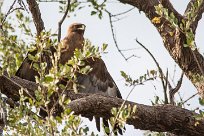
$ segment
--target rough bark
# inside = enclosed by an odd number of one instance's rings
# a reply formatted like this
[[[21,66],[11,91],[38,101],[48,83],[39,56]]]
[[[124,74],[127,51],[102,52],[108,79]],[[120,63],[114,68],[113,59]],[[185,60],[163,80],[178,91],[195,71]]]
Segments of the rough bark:
[[[184,33],[182,31],[171,26],[170,22],[163,18],[159,24],[154,24],[161,36],[165,47],[168,51],[171,56],[184,72],[185,74],[191,81],[198,91],[201,97],[204,98],[204,81],[195,81],[194,75],[200,76],[203,76],[204,63],[204,59],[202,55],[197,51],[199,50],[192,50],[188,47],[183,47],[186,42],[186,37]],[[129,4],[133,6],[138,8],[141,12],[142,10],[150,20],[150,21],[155,17],[160,16],[156,14],[154,6],[158,6],[159,2],[158,0],[118,0],[121,2],[125,4]],[[191,0],[187,7],[186,11],[184,15],[180,15],[173,7],[169,0],[160,0],[161,4],[166,8],[169,9],[169,13],[173,12],[175,16],[176,16],[178,20],[178,24],[182,23],[181,20],[186,18],[185,16],[187,11],[191,10],[191,4],[189,4],[195,1],[196,0]],[[191,27],[194,33],[195,33],[197,26],[198,22],[201,18],[204,11],[204,0],[197,12],[197,16],[193,22],[192,21]],[[174,34],[173,37],[170,33],[170,32]]]
[[[38,5],[36,1],[37,0],[26,0],[28,4],[29,8],[29,9],[32,14],[33,21],[35,25],[37,33],[37,36],[39,36],[41,32],[44,28],[44,23],[41,17],[41,13]]]
[[[137,107],[135,113],[130,116],[127,120],[127,124],[132,125],[138,129],[144,130],[148,130],[162,132],[170,132],[179,135],[185,135],[192,136],[196,135],[199,136],[203,135],[204,131],[204,120],[197,121],[195,117],[197,114],[191,111],[178,107],[170,105],[166,105],[150,106],[139,104],[128,101],[124,103],[127,105],[131,105],[132,108],[135,104]],[[84,94],[80,93],[76,94],[73,92],[68,92],[67,90],[66,97],[72,99],[71,103],[68,104],[68,108],[74,111],[77,115],[81,114],[83,116],[96,116],[106,118],[112,117],[111,111],[112,107],[120,107],[124,101],[124,100],[117,98],[113,97],[109,97],[97,94]],[[38,85],[33,82],[28,81],[14,76],[10,78],[5,75],[0,77],[0,84],[3,95],[4,94],[11,98],[14,101],[18,100],[19,98],[18,92],[20,88],[24,87],[24,94],[28,96],[33,98],[35,97],[33,92],[38,88]],[[194,125],[198,122],[198,125]]]

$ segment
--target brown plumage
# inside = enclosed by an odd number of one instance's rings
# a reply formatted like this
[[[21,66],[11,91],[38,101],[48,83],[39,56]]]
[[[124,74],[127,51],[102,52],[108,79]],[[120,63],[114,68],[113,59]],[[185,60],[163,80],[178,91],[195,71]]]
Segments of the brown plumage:
[[[62,43],[61,54],[60,58],[60,62],[61,64],[65,64],[74,54],[74,51],[76,48],[81,49],[83,48],[84,36],[83,38],[85,28],[85,24],[75,23],[71,25],[68,29],[66,37],[63,39],[61,43]]]
[[[93,59],[88,59],[85,61],[86,65],[90,65],[93,69],[91,72],[86,75],[81,74],[77,74],[77,84],[79,84],[78,91],[82,93],[97,93],[115,97],[122,98],[120,93],[114,81],[108,71],[103,60],[97,58]],[[84,37],[83,37],[85,29],[85,24],[75,23],[68,28],[67,36],[62,40],[61,54],[60,58],[59,63],[63,65],[74,55],[74,51],[76,48],[81,49],[83,48]],[[20,77],[31,81],[35,81],[35,76],[38,76],[38,74],[31,66],[32,61],[31,61],[27,58],[26,58],[17,72],[16,75]],[[98,130],[100,131],[100,118],[95,116],[96,120],[96,125]],[[108,121],[104,119],[103,118],[103,123],[105,127],[108,127]],[[119,128],[117,124],[116,124],[115,128],[119,130],[119,133],[123,134],[122,133],[121,129]],[[50,61],[49,59],[45,59],[46,62],[46,60]],[[48,66],[48,72],[49,70],[50,66],[49,68]],[[46,58],[48,57],[43,57]],[[64,78],[63,81],[64,83]]]

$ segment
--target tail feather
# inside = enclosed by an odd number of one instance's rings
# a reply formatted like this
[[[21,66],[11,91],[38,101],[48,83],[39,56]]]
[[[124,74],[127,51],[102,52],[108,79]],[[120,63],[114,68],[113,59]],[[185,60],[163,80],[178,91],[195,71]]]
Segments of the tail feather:
[[[113,131],[111,132],[115,133],[113,134],[117,136],[119,132],[120,135],[123,135],[123,130],[124,129],[125,131],[125,127],[123,128],[122,130],[119,125],[120,124],[116,123],[113,128]],[[109,136],[111,131],[110,130],[108,120],[107,120],[103,118],[102,117],[103,125],[104,129],[106,134]],[[95,117],[96,125],[97,130],[100,132],[100,126],[101,128],[100,123],[100,117]]]
[[[100,117],[95,117],[96,125],[97,130],[100,132]]]

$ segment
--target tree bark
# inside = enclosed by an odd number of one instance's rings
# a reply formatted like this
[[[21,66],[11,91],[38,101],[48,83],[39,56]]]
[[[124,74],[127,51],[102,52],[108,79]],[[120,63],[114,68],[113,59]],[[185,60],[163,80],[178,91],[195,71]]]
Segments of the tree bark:
[[[41,13],[38,5],[36,1],[37,0],[26,0],[28,4],[29,8],[29,9],[32,14],[33,21],[35,25],[37,33],[37,35],[38,37],[44,28],[44,23],[41,17]]]
[[[173,133],[178,135],[199,136],[203,135],[204,131],[204,120],[196,120],[196,116],[197,114],[191,111],[178,107],[170,105],[165,105],[149,106],[128,101],[126,101],[124,105],[129,105],[132,107],[136,105],[136,112],[132,114],[127,120],[127,124],[132,125],[137,129],[146,130],[156,131],[161,132],[168,132]],[[75,112],[76,115],[81,115],[86,117],[95,116],[102,117],[108,119],[113,116],[111,113],[111,109],[114,107],[120,108],[124,100],[118,98],[105,96],[97,94],[86,94],[80,93],[76,94],[70,91],[66,91],[66,97],[71,99],[72,101],[68,104],[68,108]],[[2,75],[4,76],[0,76],[0,80],[1,92],[6,95],[14,101],[19,100],[19,95],[18,93],[20,88],[23,88],[25,95],[34,99],[35,99],[34,92],[38,87],[36,83],[19,78],[14,76],[10,78],[6,75]],[[14,103],[13,101],[9,103]]]
[[[165,47],[168,51],[171,56],[184,72],[185,74],[191,81],[198,91],[201,97],[204,98],[204,82],[203,80],[197,81],[195,81],[195,76],[199,76],[200,77],[204,76],[203,74],[204,64],[204,60],[203,56],[199,53],[197,49],[193,51],[188,47],[183,47],[186,42],[186,37],[184,33],[180,30],[170,26],[172,25],[166,19],[162,18],[160,23],[158,24],[153,24],[157,29],[161,36]],[[150,21],[155,17],[159,17],[159,16],[155,11],[155,7],[153,7],[159,5],[159,0],[118,0],[121,2],[125,4],[129,4],[133,6],[138,8],[139,10],[144,12],[149,19]],[[175,16],[178,20],[178,24],[182,23],[182,19],[186,20],[186,15],[187,11],[191,10],[191,3],[197,1],[195,0],[191,0],[188,5],[186,11],[184,15],[180,15],[173,7],[169,0],[160,0],[161,4],[166,8],[168,9],[169,13],[173,12]],[[202,1],[201,5],[197,12],[197,16],[191,25],[191,28],[195,34],[196,29],[198,23],[201,18],[204,11],[204,1]],[[169,33],[171,32],[174,34],[173,36]]]

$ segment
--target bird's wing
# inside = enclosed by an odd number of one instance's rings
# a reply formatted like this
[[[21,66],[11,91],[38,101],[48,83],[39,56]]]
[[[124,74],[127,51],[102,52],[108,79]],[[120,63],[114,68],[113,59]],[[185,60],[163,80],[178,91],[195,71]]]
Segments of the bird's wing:
[[[77,75],[77,78],[78,82],[77,82],[79,86],[79,92],[86,93],[96,93],[103,94],[109,96],[115,97],[122,98],[122,97],[117,86],[111,76],[107,70],[107,69],[103,60],[96,58],[95,59],[89,58],[90,59],[86,60],[86,65],[90,65],[93,70],[89,73],[87,75],[81,74]]]
[[[21,65],[17,71],[15,75],[23,79],[24,79],[35,82],[35,76],[38,75],[38,72],[33,69],[32,65],[32,61],[28,58],[28,54],[35,55],[37,53],[36,49],[35,51],[29,52],[28,52],[26,57],[23,61]]]
[[[17,71],[15,75],[23,79],[24,79],[35,82],[35,76],[39,76],[39,73],[34,69],[32,65],[33,61],[28,58],[28,54],[32,54],[30,55],[35,56],[37,52],[37,50],[35,50],[31,52],[28,52],[26,57],[23,61],[21,65]],[[50,56],[55,54],[53,53],[56,51],[54,47],[52,46],[47,50],[42,52],[41,57],[42,62],[47,62],[47,66],[46,71],[48,74],[49,69],[52,67],[51,60]],[[39,65],[39,62],[38,63]]]

